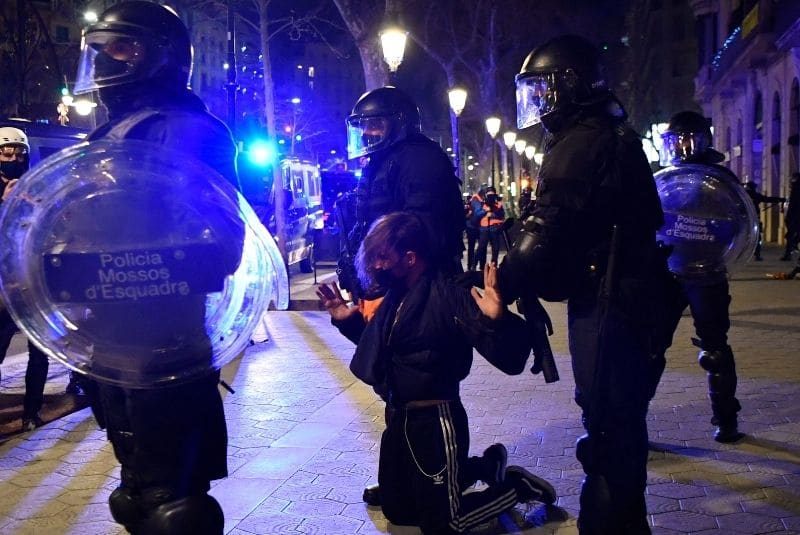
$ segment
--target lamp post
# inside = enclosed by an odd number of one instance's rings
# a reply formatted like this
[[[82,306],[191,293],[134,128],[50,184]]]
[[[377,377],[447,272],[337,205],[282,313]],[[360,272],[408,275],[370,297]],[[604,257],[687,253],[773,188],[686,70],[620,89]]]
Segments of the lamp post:
[[[533,166],[535,162],[534,160],[536,155],[536,147],[532,145],[527,145],[524,150],[525,155],[528,160],[528,166],[529,174],[531,178],[531,182],[530,186],[533,187]]]
[[[514,143],[514,149],[518,156],[519,166],[519,181],[522,177],[522,157],[524,153],[527,143],[524,139],[516,139]]]
[[[492,140],[491,155],[491,173],[489,179],[489,185],[495,187],[495,139],[500,129],[501,119],[495,116],[493,116],[486,119],[485,122],[486,128]]]
[[[515,189],[510,186],[510,184],[513,179],[513,152],[512,150],[517,136],[516,132],[510,131],[503,132],[503,142],[507,150],[505,155],[506,157],[506,170],[504,180],[503,178],[504,190],[508,193],[509,197],[512,201],[516,194]],[[513,214],[513,201],[510,205]]]
[[[408,33],[395,26],[391,26],[384,29],[380,34],[382,50],[385,62],[389,65],[390,79],[394,81],[396,71],[403,60],[404,52]]]
[[[236,93],[238,86],[236,78],[235,34],[235,15],[232,0],[227,0],[227,57],[226,61],[227,69],[225,86],[227,94],[227,116],[228,126],[235,137],[236,135]]]
[[[465,106],[467,95],[467,91],[462,88],[454,87],[448,91],[448,96],[451,113],[450,115],[454,154],[455,158],[454,162],[455,166],[456,174],[461,180],[462,186],[462,192],[466,190],[466,181],[461,171],[460,160],[460,147],[458,125],[458,118],[462,112]]]

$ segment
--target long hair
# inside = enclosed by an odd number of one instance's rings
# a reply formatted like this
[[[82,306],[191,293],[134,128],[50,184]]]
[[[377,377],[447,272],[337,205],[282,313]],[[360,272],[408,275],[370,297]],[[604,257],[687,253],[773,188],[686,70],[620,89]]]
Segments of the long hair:
[[[424,260],[429,260],[431,256],[430,244],[426,227],[418,216],[404,212],[394,212],[381,217],[373,223],[358,250],[355,261],[358,277],[365,290],[375,288],[376,284],[374,278],[375,270],[373,266],[376,261],[386,257],[388,252],[393,251],[402,257],[407,251],[412,251]]]

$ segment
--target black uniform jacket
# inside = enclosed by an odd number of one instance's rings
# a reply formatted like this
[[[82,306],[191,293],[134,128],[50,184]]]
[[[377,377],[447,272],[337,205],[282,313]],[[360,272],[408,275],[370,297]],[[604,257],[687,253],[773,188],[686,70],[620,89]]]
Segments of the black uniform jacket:
[[[540,173],[536,205],[532,213],[536,221],[536,233],[540,233],[542,246],[536,248],[530,261],[541,286],[536,294],[549,300],[562,300],[591,289],[593,275],[604,271],[613,226],[617,224],[619,243],[617,262],[620,276],[646,277],[653,268],[655,249],[655,232],[663,223],[663,214],[650,167],[642,150],[640,139],[618,118],[589,110],[550,139]]]
[[[455,176],[453,165],[442,149],[435,142],[420,134],[415,134],[383,151],[373,155],[364,171],[364,177],[358,186],[358,220],[365,223],[364,232],[378,218],[391,212],[402,211],[412,213],[420,217],[428,230],[437,264],[447,265],[455,258],[459,258],[463,248],[462,234],[465,224],[459,179]],[[356,251],[363,236],[359,236],[359,243],[351,244],[352,250]]]
[[[458,399],[459,383],[469,374],[474,348],[492,364],[505,373],[513,375],[521,373],[531,350],[528,330],[523,318],[506,311],[500,320],[494,321],[483,315],[468,290],[457,286],[441,276],[425,276],[408,292],[390,289],[370,322],[366,324],[360,315],[352,316],[347,323],[333,322],[345,336],[358,343],[350,368],[357,377],[374,388],[384,399],[398,407],[415,400]]]

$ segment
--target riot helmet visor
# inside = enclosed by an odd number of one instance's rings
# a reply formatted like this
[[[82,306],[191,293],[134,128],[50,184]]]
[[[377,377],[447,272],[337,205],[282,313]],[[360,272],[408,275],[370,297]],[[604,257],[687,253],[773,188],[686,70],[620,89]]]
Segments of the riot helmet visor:
[[[129,82],[147,76],[140,72],[150,50],[143,39],[115,32],[99,31],[89,33],[84,36],[74,94],[82,94],[102,88]],[[163,65],[164,61],[152,62],[153,58],[148,58],[148,72]]]
[[[347,118],[348,150],[348,158],[352,159],[367,155],[383,148],[389,144],[392,122],[391,118],[379,116],[373,116],[367,117],[354,115]],[[395,121],[399,120],[395,117]]]
[[[562,74],[555,72],[550,73],[517,75],[516,81],[517,127],[523,129],[540,123],[543,116],[553,111],[561,104],[563,99],[558,91],[559,83]]]
[[[705,153],[710,148],[710,140],[708,134],[704,132],[681,132],[667,131],[662,136],[662,141],[661,164],[665,166],[677,164],[684,162],[691,161]]]

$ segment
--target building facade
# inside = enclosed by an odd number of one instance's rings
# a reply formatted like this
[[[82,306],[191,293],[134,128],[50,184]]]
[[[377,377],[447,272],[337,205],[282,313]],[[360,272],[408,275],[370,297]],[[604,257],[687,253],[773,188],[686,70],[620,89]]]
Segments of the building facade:
[[[705,115],[711,118],[715,129],[715,146],[727,156],[725,164],[744,181],[754,181],[759,192],[773,196],[788,196],[789,176],[800,168],[800,0],[693,0],[689,3],[697,18],[699,53],[699,67],[695,81],[695,96]],[[766,207],[760,215],[764,228],[764,241],[783,242],[785,232],[780,205],[774,204]]]

